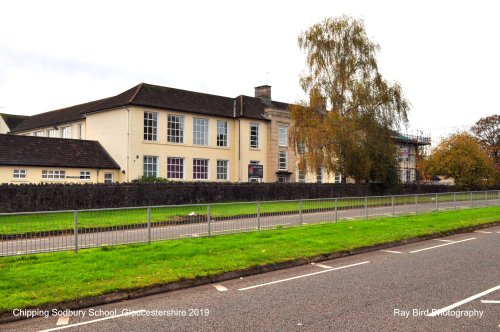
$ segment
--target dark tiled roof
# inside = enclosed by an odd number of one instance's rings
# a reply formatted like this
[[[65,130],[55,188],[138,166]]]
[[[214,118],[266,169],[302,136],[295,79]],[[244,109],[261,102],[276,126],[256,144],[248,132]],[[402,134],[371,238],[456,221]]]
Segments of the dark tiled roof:
[[[108,99],[103,99],[99,100],[93,101],[86,103],[77,105],[61,109],[43,113],[32,116],[20,123],[12,132],[20,132],[33,129],[66,123],[79,120],[84,118],[83,112],[88,109],[107,100]]]
[[[79,168],[120,169],[119,165],[113,159],[102,146],[99,142],[95,141],[27,136],[11,135],[0,134],[0,165],[25,166],[60,167]]]
[[[17,115],[0,113],[1,118],[2,117],[9,129],[11,131],[28,117],[29,116]]]
[[[148,107],[224,117],[233,118],[234,109],[236,105],[236,117],[266,120],[264,109],[268,107],[286,110],[289,104],[273,101],[266,101],[259,98],[244,96],[233,98],[220,96],[142,83],[126,91],[115,96],[50,112],[43,113],[30,117],[17,126],[13,132],[18,132],[75,121],[84,118],[85,114],[131,105]],[[241,103],[243,99],[243,110],[241,113]]]

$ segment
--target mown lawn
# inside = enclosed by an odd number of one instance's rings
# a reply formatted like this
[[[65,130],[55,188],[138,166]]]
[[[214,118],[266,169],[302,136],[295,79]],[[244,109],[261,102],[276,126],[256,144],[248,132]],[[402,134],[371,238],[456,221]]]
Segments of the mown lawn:
[[[470,226],[500,221],[500,206],[485,208],[376,219],[316,225],[213,237],[165,241],[141,245],[129,245],[82,250],[77,254],[70,252],[51,253],[0,258],[0,312],[98,295],[117,291],[134,289],[164,283],[210,275],[216,275],[224,272],[346,250]]]
[[[74,213],[68,212],[60,213],[46,213],[7,215],[0,215],[0,235],[17,234],[24,234],[34,232],[43,232],[63,230],[70,230],[74,228]],[[134,208],[130,209],[120,209],[93,211],[82,211],[78,213],[78,224],[80,228],[114,227],[134,225],[147,223],[148,215],[146,208]],[[191,206],[180,206],[158,207],[151,209],[151,223],[168,222],[182,222],[205,221],[208,213],[208,205],[193,205]],[[255,216],[257,212],[257,203],[234,202],[234,203],[210,204],[210,214],[212,218],[226,218],[246,216]],[[336,204],[338,209],[358,208],[366,206],[364,198],[340,198],[336,201],[332,199],[324,200],[303,200],[301,210],[305,213],[328,209],[334,210]],[[299,201],[283,201],[281,202],[260,202],[260,213],[263,215],[277,213],[299,213]],[[470,201],[471,193],[457,193],[456,195],[450,194],[439,194],[439,202],[462,201]],[[369,197],[366,202],[368,207],[391,206],[391,197]],[[393,203],[397,205],[415,203],[415,196],[396,196]],[[433,194],[427,195],[418,195],[418,204],[436,202]],[[473,201],[481,201],[486,198],[485,193],[472,193]],[[498,194],[491,192],[487,199],[498,199]],[[188,216],[194,212],[197,216]]]

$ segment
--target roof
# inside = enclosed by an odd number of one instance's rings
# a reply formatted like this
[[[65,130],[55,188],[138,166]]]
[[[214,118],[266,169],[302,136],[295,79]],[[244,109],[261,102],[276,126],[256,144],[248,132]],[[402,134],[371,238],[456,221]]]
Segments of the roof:
[[[148,84],[142,83],[115,96],[36,115],[28,118],[15,128],[12,132],[19,132],[76,121],[84,118],[86,114],[127,106],[140,106],[206,115],[217,116],[231,118],[237,117],[255,119],[267,121],[264,110],[270,107],[284,110],[288,110],[288,104],[274,101],[269,101],[258,98],[246,96],[240,96],[233,98]],[[243,109],[241,109],[241,100],[243,100]],[[234,117],[235,106],[238,108]]]
[[[89,102],[82,104],[72,106],[65,108],[43,113],[38,114],[30,117],[26,119],[13,129],[11,132],[20,132],[28,130],[50,126],[53,126],[75,121],[80,120],[84,118],[84,111],[102,102],[107,100],[107,98]]]
[[[393,139],[397,142],[410,144],[421,145],[430,145],[431,143],[431,139],[430,135],[423,135],[403,134],[401,133],[396,131],[392,131]]]
[[[11,130],[12,130],[18,125],[25,120],[29,116],[0,113],[0,115],[3,119],[6,124],[9,128]]]
[[[40,137],[0,134],[0,165],[25,166],[58,167],[104,169],[120,169],[119,165],[115,161],[102,146],[98,141]]]

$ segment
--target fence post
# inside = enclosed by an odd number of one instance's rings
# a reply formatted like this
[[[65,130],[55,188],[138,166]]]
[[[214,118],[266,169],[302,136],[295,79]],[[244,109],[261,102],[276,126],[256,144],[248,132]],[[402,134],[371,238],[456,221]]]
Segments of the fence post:
[[[211,235],[211,207],[209,204],[207,207],[207,219],[208,233],[209,238]]]
[[[391,196],[391,201],[392,215],[394,218],[395,214],[395,210],[394,201],[394,196]]]
[[[455,191],[454,194],[454,210],[457,210],[456,193]]]
[[[365,198],[365,219],[368,219],[368,199],[366,195]]]
[[[74,252],[77,253],[78,253],[78,211],[74,211]]]
[[[335,222],[339,221],[338,220],[338,198],[335,198]]]
[[[416,193],[415,198],[415,211],[417,215],[418,213],[418,196]]]
[[[436,207],[436,212],[440,211],[439,210],[438,196],[437,192],[435,195]]]
[[[473,198],[472,191],[470,191],[470,197],[471,207],[473,207],[474,206],[473,202]]]
[[[147,210],[147,226],[148,240],[148,244],[151,244],[151,207],[148,207]]]
[[[488,191],[485,191],[485,206],[488,206]]]
[[[260,202],[257,202],[257,228],[259,232],[261,229],[260,208]]]
[[[303,218],[302,203],[302,199],[299,199],[299,223],[301,227],[303,223]]]

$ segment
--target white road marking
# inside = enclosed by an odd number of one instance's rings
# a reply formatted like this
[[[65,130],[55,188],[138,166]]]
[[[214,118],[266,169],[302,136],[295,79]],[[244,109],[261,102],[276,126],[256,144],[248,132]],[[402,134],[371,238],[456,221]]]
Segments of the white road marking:
[[[400,254],[403,252],[391,250],[381,250],[379,251],[390,253]]]
[[[212,286],[215,287],[217,290],[221,292],[227,291],[229,290],[225,287],[219,284],[214,285]]]
[[[500,304],[500,300],[481,300],[482,303],[491,304]]]
[[[117,318],[132,315],[147,311],[145,310],[140,310],[136,311],[133,311],[122,314],[106,317],[88,321],[83,322],[64,326],[50,329],[43,330],[37,331],[40,332],[46,332],[60,330],[70,328],[72,327],[85,325],[95,323],[101,321]]]
[[[458,243],[467,241],[477,239],[475,238],[468,238],[470,239],[459,240],[461,241],[456,241],[435,246],[425,248],[413,251],[410,251],[410,253],[415,253],[419,252],[436,248],[441,247]]]
[[[317,266],[321,268],[328,269],[332,269],[332,267],[327,265],[316,263],[312,263],[312,265]]]
[[[464,304],[481,297],[497,290],[500,290],[500,285],[497,286],[492,288],[472,296],[443,308],[433,312],[427,316],[434,317],[443,313],[444,312],[448,311]]]
[[[71,317],[67,316],[60,316],[56,324],[58,326],[63,325],[67,325],[69,322],[69,318]]]
[[[475,233],[481,233],[490,234],[493,232],[487,231],[475,231]]]
[[[443,239],[433,239],[436,241],[447,242],[451,243],[455,242],[455,241]]]
[[[297,279],[311,276],[324,273],[333,271],[343,269],[360,265],[370,263],[370,261],[365,261],[363,262],[357,263],[339,267],[329,269],[321,271],[293,277],[274,281],[266,283],[256,285],[238,289],[239,291],[243,291],[251,289],[270,285],[283,282]]]

